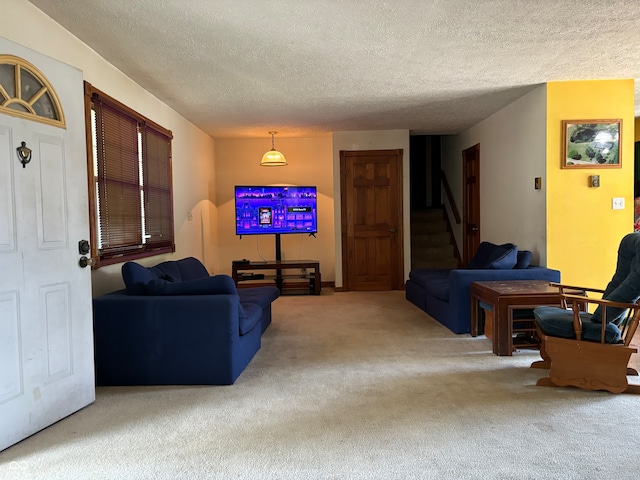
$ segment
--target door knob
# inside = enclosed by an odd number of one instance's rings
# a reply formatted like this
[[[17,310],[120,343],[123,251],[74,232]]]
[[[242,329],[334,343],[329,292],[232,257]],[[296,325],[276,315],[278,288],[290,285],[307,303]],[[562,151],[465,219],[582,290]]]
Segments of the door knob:
[[[391,228],[389,231],[392,233],[396,233],[397,231],[397,229],[395,228]]]
[[[86,257],[87,256],[82,256],[79,260],[79,264],[81,268],[85,268],[90,265],[91,266],[95,265],[95,259]]]

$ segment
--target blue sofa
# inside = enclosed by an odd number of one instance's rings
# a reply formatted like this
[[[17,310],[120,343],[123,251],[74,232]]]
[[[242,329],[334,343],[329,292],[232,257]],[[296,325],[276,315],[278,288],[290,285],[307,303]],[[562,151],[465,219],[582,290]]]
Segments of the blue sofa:
[[[97,385],[232,385],[261,346],[261,336],[271,322],[271,303],[279,297],[278,287],[270,286],[238,289],[229,275],[210,275],[199,260],[191,257],[180,260],[164,262],[150,268],[129,261],[121,267],[126,289],[93,298],[95,364]]]
[[[530,264],[532,255],[530,251],[521,251],[513,244],[496,245],[489,242],[482,242],[466,269],[415,269],[410,272],[409,279],[406,283],[406,299],[414,304],[455,333],[470,333],[470,286],[472,282],[481,281],[512,280],[546,280],[560,283],[560,271]]]

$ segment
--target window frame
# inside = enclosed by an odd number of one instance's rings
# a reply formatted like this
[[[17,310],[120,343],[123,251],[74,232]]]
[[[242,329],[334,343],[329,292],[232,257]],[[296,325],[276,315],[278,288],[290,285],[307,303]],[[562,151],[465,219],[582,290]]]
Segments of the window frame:
[[[84,81],[86,143],[87,147],[87,164],[89,203],[90,233],[91,256],[94,260],[92,267],[94,269],[104,266],[152,256],[175,252],[175,228],[173,210],[172,157],[172,132],[154,122],[94,87],[90,83]],[[148,151],[146,137],[148,131],[156,138],[166,137],[168,141],[166,152],[168,156],[165,183],[163,184],[165,201],[162,210],[168,214],[161,219],[166,225],[168,221],[170,225],[165,233],[169,233],[171,238],[164,242],[154,242],[146,243],[143,237],[148,237],[146,229],[135,234],[140,233],[140,243],[136,245],[130,245],[117,250],[113,249],[108,252],[100,252],[98,244],[99,232],[98,220],[100,213],[98,209],[97,191],[98,173],[94,168],[94,152],[92,111],[94,99],[100,102],[122,116],[137,122],[138,139],[142,138],[138,151],[138,156],[142,155],[142,167],[138,181],[140,188],[140,196],[144,195],[145,189],[150,188],[143,182],[149,177],[147,166],[158,162],[147,160]],[[141,204],[139,211],[140,216],[139,221],[144,225],[148,215],[146,205]],[[168,199],[166,190],[168,187]]]

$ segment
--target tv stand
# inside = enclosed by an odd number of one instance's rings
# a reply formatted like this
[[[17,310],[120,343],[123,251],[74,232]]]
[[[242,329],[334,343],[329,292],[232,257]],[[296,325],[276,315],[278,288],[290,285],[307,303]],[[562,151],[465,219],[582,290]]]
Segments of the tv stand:
[[[290,293],[295,291],[304,292],[315,295],[320,295],[321,291],[321,275],[318,261],[314,260],[277,260],[275,261],[236,263],[232,263],[232,277],[236,285],[244,281],[256,281],[270,280],[274,281],[282,294]],[[240,272],[252,272],[256,270],[273,270],[272,274],[248,274]],[[284,274],[287,270],[292,272]]]

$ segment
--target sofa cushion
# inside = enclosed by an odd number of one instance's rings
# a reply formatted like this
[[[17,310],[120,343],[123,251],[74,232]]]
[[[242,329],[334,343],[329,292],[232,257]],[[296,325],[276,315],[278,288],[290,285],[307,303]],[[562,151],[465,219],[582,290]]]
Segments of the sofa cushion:
[[[153,273],[147,268],[135,262],[125,262],[121,269],[124,283],[128,294],[137,295],[141,295],[146,293],[146,286],[151,282],[158,279],[158,276]]]
[[[409,274],[409,278],[417,284],[425,288],[432,280],[445,279],[449,276],[450,270],[448,269],[429,269],[424,268],[420,269],[412,269]]]
[[[278,287],[265,285],[266,286],[262,286],[245,288],[241,288],[237,290],[241,303],[255,303],[263,308],[268,306],[281,295]]]
[[[446,302],[450,301],[449,300],[449,295],[450,287],[449,280],[448,276],[439,278],[433,277],[426,283],[425,288],[427,294]]]
[[[171,282],[161,279],[155,279],[148,283],[145,288],[145,293],[149,295],[198,295],[221,294],[238,294],[232,278],[227,275],[221,274],[189,281],[175,282]]]
[[[481,269],[486,268],[487,263],[490,256],[493,250],[498,246],[489,242],[481,242],[478,247],[475,254],[469,262],[466,268],[473,269]]]
[[[189,257],[174,261],[166,261],[148,269],[159,278],[172,282],[186,281],[209,277],[209,273],[201,262],[197,259],[193,257]]]
[[[571,339],[575,339],[575,334],[573,326],[573,312],[558,307],[546,306],[537,306],[533,311],[535,318],[540,327],[546,334],[551,336]],[[590,313],[583,312],[579,314],[582,321],[582,339],[587,341],[600,342],[601,338],[601,323],[592,322]],[[619,328],[611,323],[607,323],[605,331],[605,341],[609,343],[617,343],[621,341],[621,336]]]
[[[517,264],[517,248],[514,244],[509,247],[500,246],[493,251],[488,260],[487,268],[492,269],[511,269]]]
[[[516,265],[512,268],[519,269],[525,269],[529,267],[531,263],[532,259],[532,252],[527,250],[519,250],[517,253],[517,258]]]

